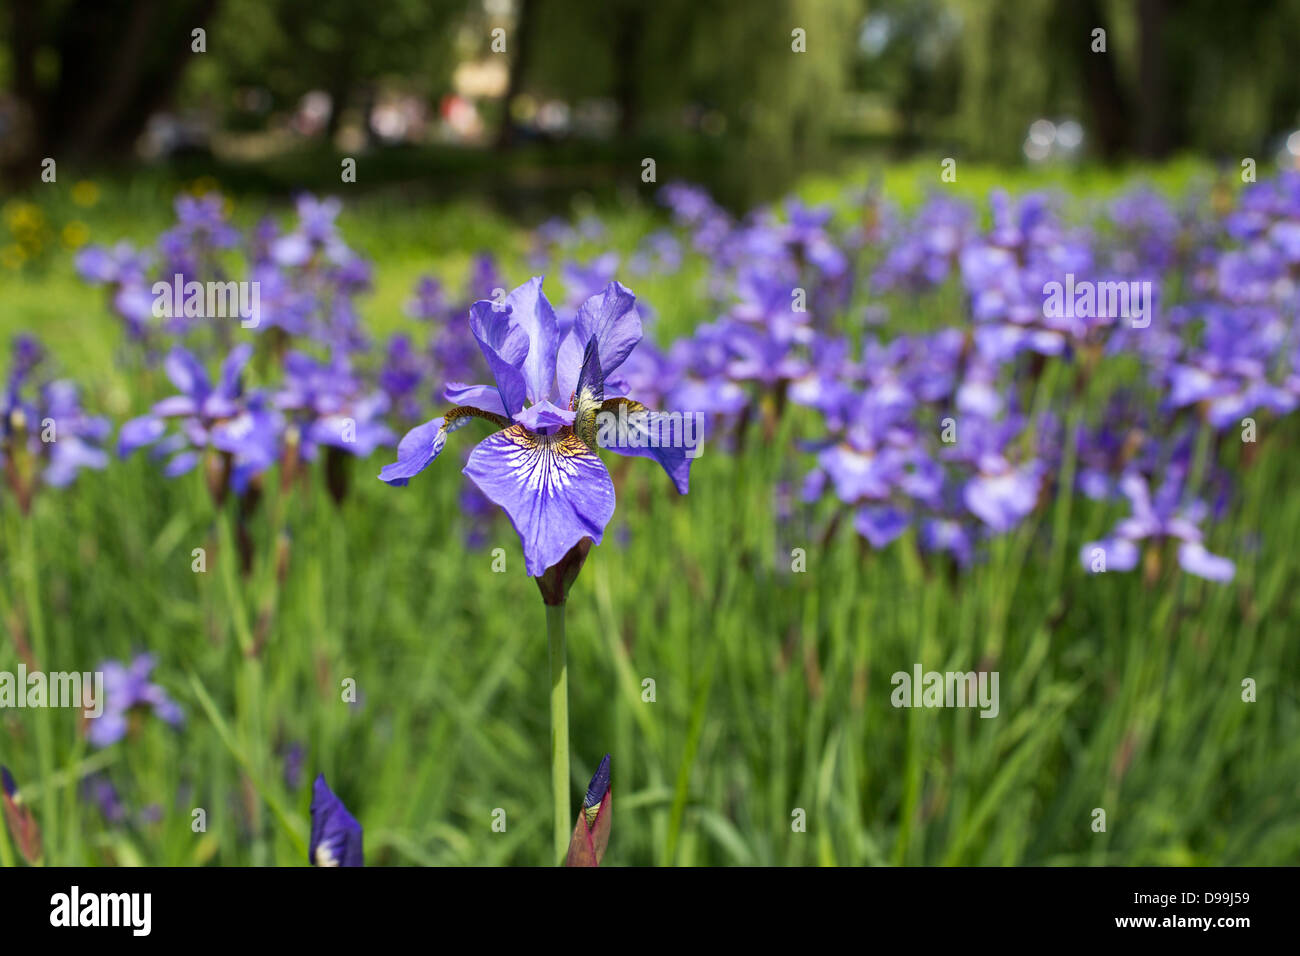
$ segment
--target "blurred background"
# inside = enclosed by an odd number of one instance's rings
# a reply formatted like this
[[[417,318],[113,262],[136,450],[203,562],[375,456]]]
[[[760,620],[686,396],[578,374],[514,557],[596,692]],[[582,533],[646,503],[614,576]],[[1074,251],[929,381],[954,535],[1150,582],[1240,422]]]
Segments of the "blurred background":
[[[660,176],[698,181],[735,208],[779,195],[799,172],[869,156],[928,154],[1019,164],[1162,159],[1187,150],[1236,164],[1242,156],[1293,163],[1300,152],[1300,84],[1294,83],[1294,51],[1300,44],[1300,3],[1264,0],[1233,8],[1208,0],[719,0],[715,3],[547,0],[3,0],[0,19],[0,162],[7,189],[19,188],[42,156],[118,170],[141,164],[203,169],[231,189],[285,190],[338,184],[338,163],[312,161],[321,154],[367,156],[360,189],[403,183],[435,196],[477,189],[517,211],[575,191],[636,187],[642,157],[656,158]],[[804,30],[805,53],[792,52],[794,30]]]

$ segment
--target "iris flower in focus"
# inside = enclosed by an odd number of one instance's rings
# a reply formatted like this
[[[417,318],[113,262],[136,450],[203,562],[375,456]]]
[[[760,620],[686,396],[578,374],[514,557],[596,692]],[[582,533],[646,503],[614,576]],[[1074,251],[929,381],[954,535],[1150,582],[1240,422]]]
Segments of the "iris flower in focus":
[[[542,291],[542,278],[536,277],[509,293],[502,304],[482,299],[470,308],[470,327],[495,381],[494,385],[449,384],[444,396],[458,405],[443,415],[411,430],[400,442],[397,461],[383,468],[379,477],[390,485],[405,485],[441,453],[448,433],[479,417],[500,429],[475,447],[463,471],[489,499],[506,511],[522,541],[528,574],[539,578],[585,538],[598,545],[616,504],[613,481],[597,453],[597,415],[625,405],[629,414],[649,410],[624,396],[626,383],[617,372],[642,337],[633,293],[615,281],[580,305],[571,327],[563,335],[553,308]],[[679,492],[686,494],[691,457],[683,441],[633,444],[624,430],[605,447],[620,454],[653,456],[663,466]]]

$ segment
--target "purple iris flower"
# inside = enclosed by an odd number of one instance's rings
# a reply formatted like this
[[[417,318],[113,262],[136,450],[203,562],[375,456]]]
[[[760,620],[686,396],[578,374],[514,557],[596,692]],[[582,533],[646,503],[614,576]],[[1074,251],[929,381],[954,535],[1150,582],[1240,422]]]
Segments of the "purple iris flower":
[[[36,372],[44,357],[44,351],[34,337],[21,335],[15,338],[10,374],[0,394],[0,472],[6,475],[21,501],[29,501],[35,485],[35,472],[20,463],[18,468],[5,468],[6,460],[24,459],[43,469],[40,474],[45,483],[53,487],[64,487],[72,482],[82,468],[101,470],[107,466],[108,456],[100,446],[112,428],[107,419],[86,414],[81,405],[78,387],[69,380],[48,381],[33,391],[27,387],[36,379]]]
[[[468,289],[471,300],[492,298],[495,289],[504,288],[505,280],[494,256],[488,252],[481,252],[473,258],[468,279]]]
[[[181,195],[175,198],[176,225],[161,235],[157,245],[165,266],[164,273],[169,278],[178,272],[190,279],[198,279],[216,269],[217,256],[223,251],[234,248],[239,243],[240,233],[229,221],[228,205],[224,197],[215,192],[201,196]]]
[[[292,742],[283,753],[283,770],[285,786],[291,791],[295,791],[301,786],[306,754],[305,749],[301,743]]]
[[[162,687],[150,681],[149,676],[155,665],[153,655],[145,653],[137,656],[128,666],[116,661],[106,661],[99,667],[104,676],[104,713],[89,722],[88,739],[95,747],[107,747],[120,740],[127,734],[129,714],[133,711],[143,710],[150,711],[172,727],[180,727],[184,721],[183,712]]]
[[[1121,275],[1138,278],[1146,270],[1164,271],[1174,266],[1182,225],[1176,211],[1164,197],[1149,187],[1140,187],[1111,202],[1108,211],[1108,218],[1118,234],[1119,241],[1112,253],[1112,264]]]
[[[827,207],[810,208],[798,200],[790,200],[785,204],[789,219],[781,231],[782,238],[795,249],[800,257],[813,265],[829,280],[839,279],[847,272],[849,264],[846,255],[831,239],[827,226],[834,211]]]
[[[347,358],[337,349],[330,363],[325,364],[304,353],[294,351],[287,354],[284,361],[285,383],[273,400],[275,407],[289,413],[300,429],[302,454],[307,461],[315,460],[319,445],[331,446],[360,457],[367,457],[379,446],[392,444],[395,437],[382,418],[389,405],[388,395],[383,390],[368,390],[359,378],[353,375]]]
[[[105,773],[95,773],[84,779],[82,786],[82,793],[84,797],[94,803],[99,809],[106,822],[110,824],[118,824],[124,821],[127,815],[125,806],[116,787]]]
[[[282,266],[303,267],[320,254],[329,262],[340,263],[350,258],[350,253],[339,235],[335,221],[342,208],[341,202],[335,198],[320,200],[305,193],[295,201],[299,221],[297,229],[273,241],[269,247],[272,260]]]
[[[381,470],[380,479],[392,485],[405,485],[435,459],[445,445],[446,435],[475,417],[490,421],[500,429],[475,447],[463,471],[488,498],[505,510],[521,539],[528,574],[539,578],[586,537],[598,545],[615,508],[614,482],[598,455],[597,421],[601,412],[649,412],[644,406],[623,398],[606,399],[606,385],[642,338],[634,294],[615,281],[580,305],[571,328],[562,338],[555,313],[542,291],[542,277],[536,277],[509,293],[503,305],[480,300],[471,309],[469,326],[495,379],[495,386],[449,384],[444,396],[459,407],[410,431],[399,444],[397,461]],[[619,454],[653,456],[664,468],[681,494],[687,491],[691,456],[683,441],[643,444],[621,427],[604,446]]]
[[[421,404],[419,392],[428,374],[428,363],[425,357],[415,349],[409,336],[403,333],[395,333],[389,340],[384,363],[378,375],[378,383],[388,397],[395,410],[404,417],[413,418],[419,414]]]
[[[423,276],[418,280],[412,297],[406,305],[406,313],[413,318],[427,321],[441,318],[447,310],[447,302],[441,283],[433,276]]]
[[[71,483],[81,468],[101,470],[107,466],[108,454],[97,445],[108,436],[112,426],[106,418],[87,415],[81,408],[77,386],[69,380],[59,380],[48,384],[42,391],[44,420],[48,419],[55,428],[55,440],[42,444],[47,451],[48,461],[44,476],[47,483],[55,487],[62,487]]]
[[[311,805],[311,832],[309,848],[309,862],[320,867],[359,867],[364,865],[362,827],[339,798],[329,789],[324,774],[320,774],[315,780]]]
[[[570,310],[575,309],[582,303],[608,286],[619,270],[620,258],[618,252],[607,252],[598,256],[588,263],[582,264],[573,261],[565,262],[561,270],[566,291],[566,305]]]
[[[1230,559],[1212,554],[1205,548],[1199,524],[1208,514],[1204,503],[1194,502],[1188,507],[1180,508],[1186,466],[1171,466],[1159,491],[1153,497],[1146,478],[1134,470],[1127,471],[1120,481],[1121,490],[1130,503],[1131,515],[1116,525],[1108,538],[1085,544],[1079,554],[1084,567],[1093,570],[1096,549],[1103,551],[1106,571],[1129,571],[1137,565],[1140,554],[1139,545],[1145,541],[1175,540],[1179,542],[1178,560],[1183,570],[1212,581],[1229,582],[1235,574],[1235,564]]]
[[[916,216],[892,241],[872,277],[873,286],[882,291],[900,288],[920,291],[941,284],[952,274],[960,251],[970,237],[974,224],[974,212],[966,203],[936,194],[928,200]]]
[[[78,254],[74,264],[81,279],[91,285],[104,285],[109,287],[109,304],[125,321],[127,334],[134,339],[147,338],[149,330],[158,323],[153,314],[153,292],[148,280],[149,258],[126,242],[121,242],[111,248],[100,246],[87,246]]]
[[[172,455],[163,472],[169,478],[190,472],[200,461],[201,454],[210,448],[230,456],[233,465],[231,479],[235,491],[242,491],[252,477],[269,468],[278,458],[282,419],[261,394],[244,395],[242,373],[253,351],[249,344],[234,347],[223,363],[217,383],[213,384],[196,358],[182,347],[175,347],[165,359],[164,370],[179,393],[155,404],[150,413],[125,422],[119,431],[118,452],[123,458],[141,447],[158,443],[155,450],[164,455]]]
[[[148,270],[148,257],[139,252],[129,243],[122,241],[109,248],[98,245],[88,245],[78,253],[74,261],[74,267],[83,281],[92,284],[124,285],[134,281],[143,281]]]
[[[674,234],[666,230],[660,230],[644,237],[628,266],[635,273],[643,275],[669,275],[679,271],[683,263],[683,254],[679,240]]]
[[[969,528],[960,521],[952,518],[928,518],[921,521],[920,538],[922,546],[929,551],[950,553],[959,566],[965,567],[972,561],[974,552],[974,537]]]

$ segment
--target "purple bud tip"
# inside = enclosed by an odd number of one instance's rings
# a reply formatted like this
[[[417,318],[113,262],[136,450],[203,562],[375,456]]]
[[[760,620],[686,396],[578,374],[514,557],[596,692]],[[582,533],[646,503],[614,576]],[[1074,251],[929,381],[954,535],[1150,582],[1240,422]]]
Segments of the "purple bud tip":
[[[590,808],[598,805],[604,798],[609,788],[610,782],[610,755],[606,753],[589,785],[583,804],[584,808]]]
[[[7,797],[13,798],[17,790],[16,784],[12,775],[7,767],[0,765],[0,783],[3,787],[4,792]]]

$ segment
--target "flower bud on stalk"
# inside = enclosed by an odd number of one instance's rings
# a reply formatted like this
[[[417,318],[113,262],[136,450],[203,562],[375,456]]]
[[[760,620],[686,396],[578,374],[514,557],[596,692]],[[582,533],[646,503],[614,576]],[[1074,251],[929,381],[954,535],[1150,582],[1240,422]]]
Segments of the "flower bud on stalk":
[[[0,788],[2,792],[4,815],[19,851],[29,864],[36,865],[40,861],[43,849],[40,831],[30,808],[24,801],[8,768],[0,765]]]
[[[610,756],[606,754],[590,783],[575,825],[565,864],[570,867],[594,867],[599,865],[605,853],[609,840],[612,816],[612,792],[610,777]]]

